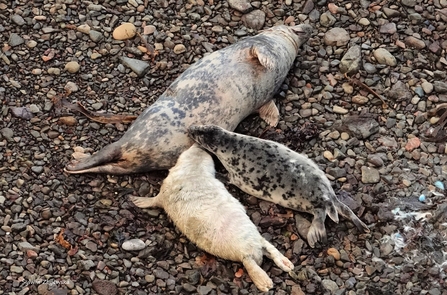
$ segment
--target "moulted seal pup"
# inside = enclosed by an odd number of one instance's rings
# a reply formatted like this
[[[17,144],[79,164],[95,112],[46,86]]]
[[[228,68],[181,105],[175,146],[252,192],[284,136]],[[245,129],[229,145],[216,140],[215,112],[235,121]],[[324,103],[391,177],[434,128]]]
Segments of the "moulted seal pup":
[[[268,29],[255,36],[246,38],[230,46],[207,55],[192,65],[173,82],[154,104],[148,107],[134,122],[120,140],[107,146],[92,156],[68,164],[65,170],[70,173],[99,173],[122,174],[135,173],[172,168],[181,153],[194,143],[187,135],[187,127],[193,124],[214,124],[233,131],[243,119],[252,113],[259,112],[260,116],[271,125],[276,126],[279,118],[279,113],[272,99],[284,80],[296,57],[302,44],[308,40],[312,30],[310,25],[286,26],[281,25]]]
[[[215,154],[229,173],[230,181],[246,193],[265,200],[296,210],[313,214],[313,220],[307,236],[308,243],[313,248],[318,241],[326,242],[326,233],[324,222],[327,214],[333,221],[338,223],[338,213],[351,221],[361,230],[369,232],[368,227],[354,214],[350,208],[338,200],[330,183],[322,170],[308,157],[295,152],[283,145],[276,142],[239,134],[227,131],[217,126],[208,125],[204,126],[190,126],[189,131],[190,136],[205,149]]]
[[[180,230],[193,242],[200,248],[216,256],[233,261],[242,262],[252,280],[261,291],[268,291],[273,285],[272,281],[264,270],[260,266],[264,254],[273,260],[278,267],[287,272],[293,269],[294,265],[271,244],[261,236],[256,227],[247,215],[242,204],[229,193],[223,184],[215,178],[215,171],[213,159],[210,155],[195,144],[180,155],[176,164],[170,171],[160,189],[160,193],[155,197],[130,197],[135,205],[142,208],[151,207],[162,207]]]

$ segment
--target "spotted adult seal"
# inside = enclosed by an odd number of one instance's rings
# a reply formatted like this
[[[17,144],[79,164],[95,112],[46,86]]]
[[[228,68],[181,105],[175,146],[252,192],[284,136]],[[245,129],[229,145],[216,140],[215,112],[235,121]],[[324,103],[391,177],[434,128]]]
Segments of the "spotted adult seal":
[[[338,222],[338,214],[350,220],[361,230],[369,232],[368,228],[346,205],[339,201],[329,181],[322,170],[308,157],[295,152],[283,145],[276,142],[239,134],[225,130],[217,126],[208,125],[206,126],[190,126],[189,131],[190,136],[205,149],[215,154],[229,173],[230,181],[246,193],[265,200],[273,202],[282,206],[296,210],[313,214],[313,220],[307,236],[308,244],[313,248],[316,242],[326,242],[326,233],[324,222],[327,214],[334,222]]]
[[[279,119],[279,112],[272,99],[284,80],[299,51],[299,47],[308,40],[312,30],[310,25],[286,26],[282,25],[270,28],[255,36],[246,38],[234,44],[210,54],[193,64],[172,83],[156,102],[147,108],[135,121],[121,139],[105,147],[90,157],[68,164],[65,170],[70,173],[96,173],[125,174],[167,169],[173,166],[181,153],[194,143],[187,135],[187,127],[193,124],[214,124],[232,131],[245,117],[257,111],[263,119],[271,125],[275,126]]]
[[[252,280],[261,291],[268,291],[273,285],[272,281],[264,270],[260,266],[264,254],[273,260],[278,267],[287,272],[293,269],[294,265],[271,244],[261,236],[256,227],[247,215],[242,204],[229,193],[223,184],[215,178],[215,171],[213,159],[210,155],[195,144],[181,154],[175,166],[171,169],[160,189],[160,193],[155,197],[130,197],[135,205],[142,208],[151,207],[162,207],[180,230],[193,242],[200,248],[216,256],[233,261],[242,262]]]

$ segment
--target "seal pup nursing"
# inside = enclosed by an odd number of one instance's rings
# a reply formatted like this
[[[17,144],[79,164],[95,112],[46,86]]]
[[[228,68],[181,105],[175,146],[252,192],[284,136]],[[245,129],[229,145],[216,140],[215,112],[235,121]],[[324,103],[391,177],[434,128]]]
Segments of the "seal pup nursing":
[[[137,206],[142,208],[151,207],[162,207],[181,232],[200,248],[216,256],[233,261],[242,262],[248,274],[258,289],[265,292],[273,287],[273,282],[260,266],[264,254],[273,260],[278,267],[287,272],[293,269],[294,265],[271,244],[261,236],[256,227],[247,215],[243,205],[227,191],[224,185],[215,178],[215,171],[213,159],[210,155],[195,144],[180,155],[175,166],[171,168],[167,177],[163,182],[159,194],[155,197],[131,197],[132,202]]]
[[[93,155],[67,165],[65,171],[73,174],[90,172],[95,173],[126,174],[168,169],[174,165],[179,155],[194,143],[187,135],[187,127],[193,124],[214,124],[233,131],[239,123],[250,114],[258,112],[265,121],[274,127],[278,123],[279,113],[272,99],[280,87],[293,64],[301,45],[307,41],[311,34],[312,27],[308,25],[288,26],[280,25],[263,31],[258,35],[245,38],[234,44],[205,56],[192,65],[173,82],[154,104],[148,107],[134,122],[120,140],[108,145]]]
[[[280,205],[295,210],[313,214],[313,220],[307,236],[308,244],[313,248],[316,242],[326,242],[326,233],[324,222],[327,214],[333,221],[338,223],[338,214],[350,220],[361,230],[369,232],[368,227],[354,214],[350,208],[338,200],[330,183],[322,170],[308,157],[295,152],[283,145],[276,142],[239,134],[225,130],[219,126],[207,125],[203,126],[190,126],[189,131],[190,136],[205,149],[215,154],[222,163],[228,172],[231,183],[235,185],[248,194]]]

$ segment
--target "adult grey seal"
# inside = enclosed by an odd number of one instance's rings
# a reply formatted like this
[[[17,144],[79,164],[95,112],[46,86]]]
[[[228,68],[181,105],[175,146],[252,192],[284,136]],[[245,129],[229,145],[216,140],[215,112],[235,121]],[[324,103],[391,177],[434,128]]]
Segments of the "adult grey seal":
[[[174,223],[186,236],[200,248],[216,256],[233,261],[242,262],[252,280],[259,289],[265,292],[273,287],[273,283],[267,274],[260,266],[264,254],[273,260],[278,267],[287,272],[293,269],[294,265],[271,244],[261,236],[256,227],[247,215],[243,205],[228,192],[223,184],[215,178],[215,171],[213,159],[210,155],[195,144],[180,155],[176,164],[170,171],[160,189],[160,193],[155,197],[130,197],[135,205],[142,208],[151,207],[162,207]]]
[[[271,125],[276,126],[279,119],[279,113],[272,99],[284,80],[299,51],[299,47],[309,39],[313,27],[308,25],[288,26],[281,25],[270,28],[255,36],[245,38],[234,44],[210,54],[193,64],[172,83],[156,102],[147,108],[134,122],[120,140],[108,145],[98,152],[77,162],[74,161],[66,166],[65,171],[69,173],[96,173],[125,174],[167,169],[174,165],[179,155],[194,143],[187,135],[187,127],[193,124],[214,124],[233,131],[243,119],[254,112],[259,112],[260,116]]]
[[[314,248],[316,242],[326,242],[326,233],[324,222],[327,214],[333,221],[338,223],[338,214],[350,220],[361,230],[369,232],[368,227],[354,214],[350,208],[338,200],[330,183],[322,170],[310,159],[306,156],[295,152],[283,145],[276,142],[239,134],[225,130],[217,126],[208,125],[204,126],[190,126],[189,131],[190,136],[205,149],[215,154],[229,173],[230,181],[246,193],[265,200],[299,211],[310,213],[314,215],[307,237],[309,245]]]

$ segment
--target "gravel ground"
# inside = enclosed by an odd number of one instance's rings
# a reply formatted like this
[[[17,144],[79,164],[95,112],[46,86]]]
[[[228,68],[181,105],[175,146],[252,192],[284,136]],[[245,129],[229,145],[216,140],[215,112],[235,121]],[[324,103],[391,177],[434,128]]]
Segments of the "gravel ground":
[[[128,125],[95,123],[78,113],[56,107],[55,98],[67,95],[69,102],[80,101],[88,110],[122,114],[138,114],[154,101],[187,66],[207,53],[225,47],[243,37],[277,24],[309,23],[315,27],[313,36],[304,47],[277,97],[282,119],[276,130],[270,129],[255,115],[238,126],[238,132],[276,140],[314,159],[327,174],[339,195],[371,228],[371,234],[360,234],[349,221],[343,220],[338,224],[327,221],[328,243],[312,250],[299,235],[300,228],[309,218],[245,195],[231,185],[228,190],[246,205],[248,213],[263,235],[295,264],[296,280],[282,272],[266,258],[262,266],[274,280],[274,288],[268,294],[428,294],[435,295],[446,294],[447,218],[444,186],[447,160],[442,112],[429,116],[428,112],[447,100],[447,33],[447,0],[356,1],[292,0],[247,2],[243,0],[132,0],[98,1],[56,0],[14,1],[0,0],[0,96],[1,100],[0,147],[0,294],[259,294],[240,264],[206,256],[175,229],[162,210],[142,210],[129,203],[128,194],[156,194],[166,172],[124,176],[94,175],[67,175],[62,171],[77,145],[91,153],[122,136]],[[111,33],[123,22],[134,23],[139,35],[123,41],[114,40]],[[360,85],[359,80],[384,97],[384,102]],[[225,171],[218,165],[221,176],[225,180]],[[350,79],[343,75],[348,70]]]

